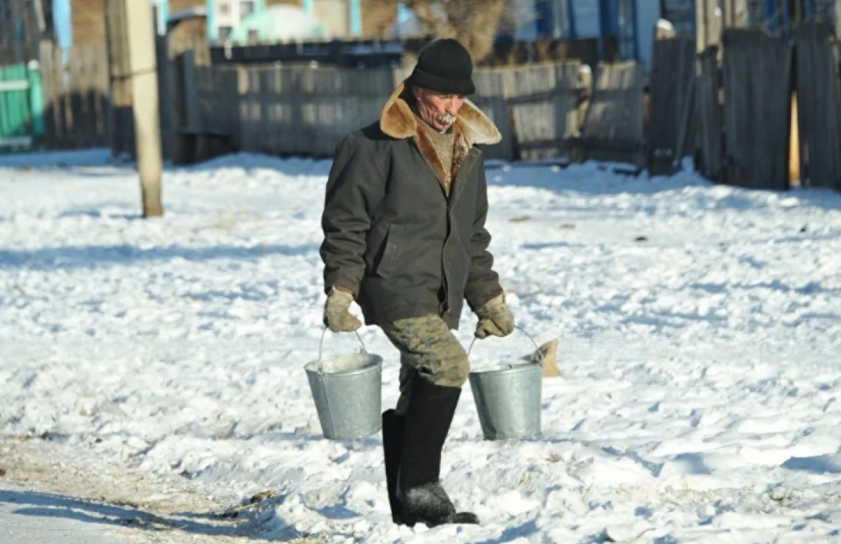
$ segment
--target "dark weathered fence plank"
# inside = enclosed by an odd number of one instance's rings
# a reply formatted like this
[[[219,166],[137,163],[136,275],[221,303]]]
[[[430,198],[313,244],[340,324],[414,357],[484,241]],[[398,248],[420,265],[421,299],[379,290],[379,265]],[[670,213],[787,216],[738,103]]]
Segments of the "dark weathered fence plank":
[[[576,141],[576,158],[580,160],[600,160],[626,162],[642,167],[645,163],[644,150],[643,102],[644,70],[642,63],[633,61],[599,65],[596,74],[592,98],[583,124],[581,137]]]
[[[704,177],[714,181],[721,181],[724,177],[722,118],[723,113],[719,93],[721,85],[717,59],[718,53],[718,47],[712,47],[697,56],[695,87],[695,97],[697,157],[696,167]]]
[[[652,105],[649,116],[648,145],[648,163],[650,172],[654,174],[667,173],[671,171],[674,163],[682,157],[685,151],[690,119],[689,113],[692,107],[695,61],[695,44],[690,38],[674,38],[656,41],[654,45],[652,67],[650,79],[650,99]]]
[[[90,46],[75,46],[64,51],[50,42],[43,42],[41,48],[41,60],[44,85],[45,123],[45,133],[44,144],[52,148],[84,148],[94,146],[106,146],[110,144],[112,131],[109,122],[111,111],[111,95],[109,82],[109,69],[106,51],[101,48]]]
[[[173,159],[174,143],[174,131],[173,110],[169,105],[169,98],[171,90],[170,78],[172,77],[171,71],[170,60],[167,53],[167,39],[163,36],[156,36],[155,42],[156,65],[158,82],[159,104],[159,116],[162,150],[162,156],[166,159]]]
[[[783,190],[789,187],[788,175],[791,81],[791,48],[782,39],[770,36],[759,30],[729,29],[725,32],[723,70],[725,94],[724,110],[726,145],[727,182],[745,187]]]
[[[839,85],[839,55],[833,27],[825,23],[804,23],[796,29],[793,37],[795,46],[797,102],[801,166],[800,181],[809,185],[841,189],[841,89]]]
[[[107,1],[106,6],[107,52],[108,51],[111,95],[111,114],[109,120],[109,130],[112,135],[111,142],[112,155],[126,154],[132,157],[136,155],[136,139],[132,92],[130,83],[131,71],[128,60],[128,37],[125,31],[127,27],[126,16],[123,2]]]
[[[390,69],[365,70],[363,78],[358,70],[327,68],[315,69],[308,67],[213,67],[206,69],[198,93],[202,111],[203,128],[224,131],[231,134],[237,149],[283,155],[331,156],[342,136],[378,120],[385,101],[393,89],[393,75]]]
[[[484,147],[483,151],[486,158],[510,161],[515,159],[514,139],[509,115],[504,77],[505,69],[479,69],[474,72],[474,80],[477,92],[475,96],[470,97],[471,101],[485,113],[496,125],[502,135],[502,141],[498,144]]]
[[[60,56],[56,57],[56,46],[51,42],[45,41],[41,43],[40,56],[43,81],[45,113],[45,143],[51,147],[56,147],[63,134],[63,124],[60,112],[60,96],[61,90],[60,86],[61,78],[58,70],[63,66]]]
[[[568,155],[569,140],[576,135],[580,127],[578,106],[580,97],[580,73],[582,65],[579,61],[508,69],[505,74],[505,83],[519,158],[525,160],[540,160]]]

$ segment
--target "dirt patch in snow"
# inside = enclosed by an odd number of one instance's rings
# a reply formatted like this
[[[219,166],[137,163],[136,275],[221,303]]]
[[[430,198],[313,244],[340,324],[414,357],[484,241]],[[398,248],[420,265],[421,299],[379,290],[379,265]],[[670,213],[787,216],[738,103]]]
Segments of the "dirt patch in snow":
[[[152,477],[142,471],[122,466],[69,446],[35,438],[19,437],[0,438],[0,473],[3,480],[26,491],[18,502],[47,507],[59,517],[65,511],[67,516],[113,526],[128,536],[140,536],[144,542],[175,544],[187,543],[230,544],[253,542],[260,532],[258,515],[260,496],[252,503],[242,504],[233,493],[221,496],[210,496],[200,493],[188,480],[158,475]],[[316,541],[295,541],[300,544]]]

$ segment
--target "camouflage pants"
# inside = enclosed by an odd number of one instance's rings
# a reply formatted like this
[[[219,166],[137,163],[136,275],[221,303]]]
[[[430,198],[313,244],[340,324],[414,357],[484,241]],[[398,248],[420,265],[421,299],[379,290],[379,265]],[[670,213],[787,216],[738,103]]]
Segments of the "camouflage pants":
[[[448,387],[462,387],[466,381],[469,373],[469,364],[466,351],[441,318],[435,314],[399,320],[381,327],[388,338],[401,354],[400,387],[400,395],[395,411],[398,415],[406,413],[413,379],[425,379],[436,385]]]

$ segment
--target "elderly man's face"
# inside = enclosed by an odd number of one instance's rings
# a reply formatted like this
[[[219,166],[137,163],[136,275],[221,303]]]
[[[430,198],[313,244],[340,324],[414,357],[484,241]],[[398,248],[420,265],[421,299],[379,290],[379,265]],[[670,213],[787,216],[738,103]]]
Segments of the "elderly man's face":
[[[429,125],[440,132],[447,130],[452,126],[456,119],[458,112],[464,104],[465,99],[464,95],[450,94],[444,94],[422,88],[414,87],[413,91],[419,116]]]

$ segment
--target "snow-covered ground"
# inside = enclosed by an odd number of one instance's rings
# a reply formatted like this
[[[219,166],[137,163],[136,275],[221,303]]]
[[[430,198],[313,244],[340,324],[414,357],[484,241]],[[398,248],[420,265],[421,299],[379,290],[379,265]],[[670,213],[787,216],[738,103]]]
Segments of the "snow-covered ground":
[[[518,322],[540,342],[558,338],[561,377],[544,380],[542,437],[522,441],[484,442],[469,386],[465,389],[446,448],[443,481],[458,507],[476,510],[482,526],[396,527],[389,520],[379,435],[349,443],[324,440],[302,365],[316,357],[321,332],[322,295],[319,222],[328,162],[240,155],[165,173],[165,218],[139,219],[139,187],[132,169],[108,164],[105,151],[0,158],[0,431],[7,446],[24,435],[35,453],[40,442],[56,465],[87,469],[88,497],[107,471],[109,481],[120,483],[120,467],[146,481],[133,502],[158,501],[184,480],[204,504],[224,509],[267,489],[278,494],[258,504],[237,532],[256,538],[311,538],[307,541],[378,543],[592,543],[614,541],[664,544],[841,542],[841,195],[826,191],[757,192],[710,184],[687,172],[668,178],[626,177],[590,163],[570,167],[520,166],[489,169],[492,246]],[[519,335],[475,343],[472,363],[478,368],[530,352],[529,339]],[[383,406],[396,401],[398,355],[377,328],[360,331],[369,351],[384,356]],[[353,335],[326,335],[326,354],[356,350]],[[465,311],[459,336],[468,345],[475,320]]]

